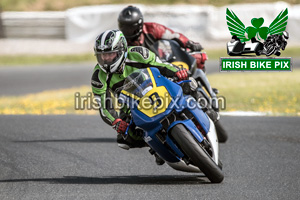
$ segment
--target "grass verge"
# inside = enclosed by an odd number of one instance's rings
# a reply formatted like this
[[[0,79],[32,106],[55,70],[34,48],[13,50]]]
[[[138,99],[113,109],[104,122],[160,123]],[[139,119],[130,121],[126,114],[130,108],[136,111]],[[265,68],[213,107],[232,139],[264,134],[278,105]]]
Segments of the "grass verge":
[[[265,112],[273,115],[300,116],[300,70],[295,70],[292,72],[269,72],[235,73],[220,73],[208,76],[212,86],[218,88],[220,92],[219,96],[224,96],[226,99],[226,111],[235,111],[239,110],[246,111]],[[91,90],[89,86],[82,86],[82,87],[58,90],[46,91],[34,94],[30,94],[18,97],[14,96],[8,96],[0,97],[0,114],[36,114],[40,115],[55,114],[98,114],[98,110],[75,110],[75,93],[79,92],[81,96],[88,96],[88,94]]]
[[[45,91],[43,92],[21,96],[8,96],[0,97],[0,114],[29,114],[42,115],[53,114],[57,115],[70,114],[97,114],[96,110],[89,110],[85,109],[79,110],[75,110],[75,93],[79,92],[81,95],[86,96],[88,92],[91,92],[91,88],[88,86],[80,86],[82,87],[75,88],[56,90]]]
[[[74,63],[79,62],[92,61],[96,62],[96,60],[93,54],[81,54],[77,55],[0,55],[0,67],[7,66],[24,66],[41,65],[45,64],[64,63]]]
[[[231,72],[225,73],[221,73],[213,75],[209,75],[208,77],[212,86],[218,88],[220,92],[220,95],[226,98],[226,111],[247,111],[264,112],[270,115],[277,115],[300,116],[300,79],[298,78],[300,75],[300,70],[295,70],[292,72],[260,72],[238,73]]]

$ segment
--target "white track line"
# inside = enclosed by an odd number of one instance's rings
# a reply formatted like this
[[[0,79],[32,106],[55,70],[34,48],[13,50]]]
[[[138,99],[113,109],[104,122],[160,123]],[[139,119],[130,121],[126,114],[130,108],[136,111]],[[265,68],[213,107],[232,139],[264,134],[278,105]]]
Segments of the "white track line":
[[[220,112],[221,115],[228,116],[265,116],[268,114],[266,113],[261,112],[245,111],[229,111],[227,112]]]

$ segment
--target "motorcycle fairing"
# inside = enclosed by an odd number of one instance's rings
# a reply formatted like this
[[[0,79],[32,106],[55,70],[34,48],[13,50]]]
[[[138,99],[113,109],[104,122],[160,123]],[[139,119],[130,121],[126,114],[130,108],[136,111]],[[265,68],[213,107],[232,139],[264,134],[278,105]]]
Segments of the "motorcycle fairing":
[[[175,125],[179,124],[183,124],[192,134],[199,142],[202,142],[203,141],[203,137],[202,135],[195,125],[192,121],[193,120],[188,119],[186,120],[180,121],[176,121],[171,124],[167,131],[168,133]]]
[[[208,116],[204,113],[202,109],[192,109],[188,107],[186,109],[192,114],[203,129],[207,135],[208,131],[209,133],[210,126],[210,122]],[[193,98],[189,98],[188,101],[189,104],[193,103],[195,104],[197,103],[195,99]]]
[[[177,84],[170,81],[166,78],[161,75],[158,69],[154,68],[147,68],[150,76],[153,83],[153,88],[165,87],[172,98],[179,97],[181,98],[176,101],[177,105],[170,103],[164,111],[152,116],[147,115],[144,111],[139,109],[137,105],[131,108],[131,113],[134,122],[136,126],[142,128],[144,131],[144,139],[147,144],[153,149],[166,161],[172,163],[179,162],[184,155],[178,148],[174,143],[167,133],[174,126],[179,123],[183,124],[194,136],[200,143],[203,139],[202,135],[195,125],[191,119],[184,120],[180,120],[173,123],[166,132],[164,136],[164,141],[161,141],[157,134],[161,134],[162,127],[161,120],[167,116],[173,111],[177,113],[181,113],[184,109],[188,109],[187,102],[188,104],[187,96],[183,96],[182,88]],[[209,122],[207,118],[201,109],[197,108],[198,109],[189,109],[189,112],[193,114],[195,118],[207,133],[208,130]],[[120,96],[124,95],[129,101],[131,103],[130,101],[137,101],[139,105],[141,99],[137,96],[122,90],[121,94]],[[150,95],[147,93],[153,93],[153,91],[157,91],[152,89],[144,95]],[[193,99],[192,102],[197,103]]]
[[[169,100],[168,107],[158,111],[154,116],[146,112],[142,109],[138,108],[138,106],[134,106],[131,110],[132,116],[134,116],[134,123],[138,126],[145,130],[150,130],[160,125],[160,120],[169,114],[176,107],[173,101]],[[155,92],[162,97],[166,97],[167,94],[171,98],[175,99],[177,97],[182,97],[182,90],[180,86],[170,81],[166,78],[160,74],[159,70],[155,68],[148,68],[149,73],[151,77],[153,84],[154,82],[153,88],[165,88],[160,90],[152,90],[144,96],[151,96]],[[137,102],[140,103],[143,99],[136,96],[128,93],[122,90],[120,95],[125,95],[128,99],[128,104],[133,104],[133,102]],[[175,103],[180,104],[184,103],[184,99],[178,99]],[[168,91],[168,94],[164,93]],[[179,110],[183,110],[180,107]]]

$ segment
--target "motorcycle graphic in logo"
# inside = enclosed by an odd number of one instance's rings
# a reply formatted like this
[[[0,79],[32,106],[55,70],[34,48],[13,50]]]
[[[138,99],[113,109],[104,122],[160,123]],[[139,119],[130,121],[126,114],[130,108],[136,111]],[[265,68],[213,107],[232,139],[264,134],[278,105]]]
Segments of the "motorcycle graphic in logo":
[[[227,43],[227,51],[228,55],[233,56],[237,56],[252,53],[256,54],[257,56],[264,55],[269,56],[273,55],[280,56],[281,54],[280,50],[285,50],[289,36],[288,32],[285,30],[287,25],[288,15],[288,8],[280,12],[279,14],[268,27],[262,26],[264,22],[264,18],[252,18],[251,22],[252,26],[245,27],[245,26],[232,10],[231,12],[227,7],[226,13],[226,17],[228,28],[232,36],[232,40]],[[250,40],[251,42],[246,43]]]

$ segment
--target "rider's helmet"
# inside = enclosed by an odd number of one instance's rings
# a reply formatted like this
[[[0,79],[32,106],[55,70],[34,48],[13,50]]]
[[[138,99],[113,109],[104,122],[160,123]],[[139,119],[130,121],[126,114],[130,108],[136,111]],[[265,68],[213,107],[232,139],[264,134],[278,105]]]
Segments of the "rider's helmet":
[[[282,35],[284,39],[284,40],[288,40],[289,38],[289,33],[287,31],[283,31],[282,34]]]
[[[95,55],[97,59],[99,65],[102,70],[107,73],[123,73],[126,57],[127,59],[127,44],[126,39],[121,31],[117,30],[107,30],[99,35],[96,39],[94,49]]]
[[[128,6],[121,11],[118,18],[118,24],[119,28],[124,34],[127,40],[134,40],[138,38],[141,34],[143,29],[143,16],[139,8],[132,6]]]

